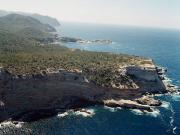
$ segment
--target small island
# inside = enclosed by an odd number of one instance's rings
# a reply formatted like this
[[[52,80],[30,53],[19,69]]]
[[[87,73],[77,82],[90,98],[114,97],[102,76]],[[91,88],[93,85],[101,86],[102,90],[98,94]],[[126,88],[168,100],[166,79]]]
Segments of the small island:
[[[71,49],[58,45],[53,45],[46,41],[55,35],[51,34],[54,30],[51,26],[43,24],[31,17],[14,14],[0,18],[0,27],[2,28],[0,31],[0,122],[10,120],[16,122],[29,122],[57,115],[59,112],[63,113],[69,110],[78,110],[82,112],[86,112],[82,108],[96,105],[112,107],[121,107],[125,109],[141,109],[144,113],[148,112],[152,112],[154,107],[162,105],[161,101],[153,99],[153,94],[161,94],[176,91],[174,87],[164,81],[164,74],[166,70],[156,66],[152,59],[145,58],[137,56],[133,56],[125,54],[116,54],[101,52],[82,51],[77,49]],[[63,39],[69,42],[84,42],[83,40],[71,39]],[[110,43],[111,41],[96,40],[90,42],[105,42]],[[16,22],[26,22],[25,25],[20,24]],[[6,24],[7,18],[11,18],[9,22]]]

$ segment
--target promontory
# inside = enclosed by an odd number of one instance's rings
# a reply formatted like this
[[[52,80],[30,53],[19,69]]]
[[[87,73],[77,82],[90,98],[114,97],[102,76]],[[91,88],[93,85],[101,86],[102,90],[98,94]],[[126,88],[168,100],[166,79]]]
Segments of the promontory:
[[[31,17],[14,14],[0,17],[0,122],[8,120],[29,122],[56,115],[60,112],[64,112],[71,109],[77,110],[82,108],[96,105],[114,107],[121,107],[127,109],[140,109],[144,112],[149,112],[153,111],[153,106],[161,106],[161,101],[153,99],[152,94],[161,93],[166,93],[175,90],[171,87],[168,87],[164,82],[163,74],[165,70],[160,68],[155,65],[152,59],[122,54],[116,54],[101,52],[97,52],[83,51],[75,49],[69,49],[60,45],[49,44],[58,38],[54,35],[55,29],[51,26],[43,23]]]

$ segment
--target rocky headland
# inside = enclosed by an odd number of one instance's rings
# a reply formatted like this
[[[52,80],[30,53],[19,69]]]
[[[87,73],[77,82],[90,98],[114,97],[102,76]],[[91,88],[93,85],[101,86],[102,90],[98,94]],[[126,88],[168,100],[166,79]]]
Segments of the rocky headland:
[[[1,67],[0,70],[0,118],[0,122],[8,120],[28,122],[56,115],[60,112],[64,112],[68,110],[73,109],[77,110],[86,107],[97,105],[112,107],[120,107],[130,109],[139,109],[145,112],[149,112],[153,111],[153,107],[162,105],[161,101],[155,100],[151,94],[173,92],[176,90],[171,86],[163,81],[162,74],[164,70],[160,68],[155,66],[152,60],[144,60],[141,65],[138,66],[130,65],[119,68],[115,75],[113,80],[109,86],[105,85],[106,84],[98,85],[89,79],[90,78],[87,74],[80,70],[75,69],[71,70],[57,69],[50,68],[38,74],[26,74],[18,75],[12,74],[5,69]]]
[[[124,54],[116,54],[101,52],[97,52],[83,51],[75,49],[69,49],[60,45],[59,44],[58,39],[64,42],[71,42],[87,44],[88,43],[109,44],[113,42],[109,40],[86,40],[74,38],[63,37],[59,38],[54,28],[39,21],[32,17],[15,14],[0,17],[0,100],[0,122],[7,121],[12,121],[29,122],[57,115],[59,113],[63,113],[69,110],[76,110],[87,114],[92,113],[81,109],[83,108],[96,105],[112,107],[121,107],[127,109],[141,109],[144,113],[148,112],[152,112],[154,107],[162,104],[160,100],[155,100],[152,95],[161,93],[174,92],[175,90],[174,86],[166,82],[164,74],[167,70],[157,67],[152,60],[136,56],[132,56]],[[57,44],[51,44],[55,42],[58,42]]]

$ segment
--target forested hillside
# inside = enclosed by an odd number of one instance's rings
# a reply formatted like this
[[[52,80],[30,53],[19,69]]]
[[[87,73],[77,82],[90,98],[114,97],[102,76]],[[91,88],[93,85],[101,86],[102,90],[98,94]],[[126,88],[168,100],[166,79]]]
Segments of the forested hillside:
[[[48,33],[54,29],[52,28],[39,22],[39,21],[32,18],[14,14],[0,18],[0,66],[5,68],[10,72],[14,74],[34,74],[39,73],[43,70],[50,68],[56,70],[62,68],[68,70],[73,70],[75,69],[82,70],[84,74],[90,77],[89,79],[96,82],[101,85],[102,84],[108,84],[116,73],[121,66],[126,65],[136,65],[141,64],[142,58],[138,57],[121,54],[114,54],[99,52],[93,52],[69,49],[60,45],[45,44],[41,42],[41,38],[47,39],[52,34]]]
[[[34,14],[21,12],[16,12],[6,11],[0,10],[0,17],[5,16],[11,14],[17,14],[31,17],[38,20],[42,23],[44,24],[48,24],[54,27],[59,26],[60,26],[60,25],[59,21],[55,18],[48,16],[46,16],[38,14]]]
[[[34,39],[38,41],[42,41],[47,38],[52,38],[53,36],[54,35],[49,32],[53,32],[57,31],[52,27],[50,25],[44,24],[43,24],[39,21],[31,17],[24,16],[22,15],[15,14],[11,14],[3,17],[0,17],[0,29],[2,33],[2,31],[6,31],[8,32],[25,38],[29,38]]]

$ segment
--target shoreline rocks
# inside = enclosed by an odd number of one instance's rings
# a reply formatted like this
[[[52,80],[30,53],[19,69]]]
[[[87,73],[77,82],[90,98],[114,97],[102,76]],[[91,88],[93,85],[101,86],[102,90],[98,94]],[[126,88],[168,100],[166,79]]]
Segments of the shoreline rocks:
[[[61,42],[68,43],[72,43],[87,44],[94,44],[92,43],[99,44],[112,44],[112,41],[111,40],[99,39],[91,40],[87,40],[79,38],[65,37],[60,37],[59,40]]]
[[[123,99],[118,101],[116,100],[108,100],[104,101],[104,104],[109,107],[120,107],[128,109],[139,109],[144,111],[145,110],[149,112],[151,112],[154,110],[150,109],[152,108],[146,105],[139,104],[138,102],[130,100],[123,100]]]
[[[36,75],[23,75],[14,77],[8,72],[2,68],[0,74],[0,85],[2,89],[0,91],[0,100],[1,104],[0,109],[0,120],[1,122],[9,119],[13,121],[18,121],[29,122],[57,115],[60,112],[65,112],[70,109],[78,110],[84,107],[87,107],[97,105],[112,107],[121,107],[127,109],[139,109],[145,112],[151,112],[154,110],[150,107],[160,106],[162,104],[160,100],[155,100],[150,94],[164,93],[168,92],[167,86],[158,76],[156,69],[152,65],[148,66],[146,61],[146,65],[141,65],[141,67],[126,67],[125,66],[126,70],[122,70],[123,74],[119,71],[117,76],[115,79],[121,80],[121,76],[129,78],[131,83],[135,84],[137,87],[128,88],[128,87],[132,85],[127,84],[127,88],[125,89],[120,87],[110,88],[109,87],[97,86],[93,83],[87,79],[89,77],[84,76],[83,72],[79,70],[66,71],[62,69],[57,70],[53,69],[48,69],[48,70]]]
[[[136,99],[136,102],[143,105],[154,106],[161,106],[162,104],[163,103],[159,100],[155,100],[153,97],[145,96],[144,94],[144,96],[138,99]]]

